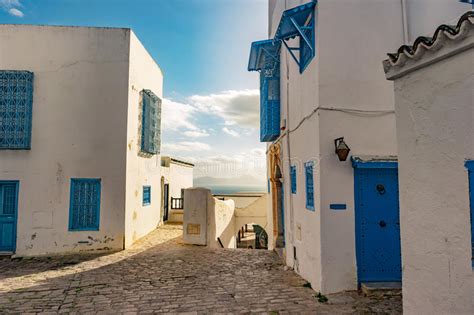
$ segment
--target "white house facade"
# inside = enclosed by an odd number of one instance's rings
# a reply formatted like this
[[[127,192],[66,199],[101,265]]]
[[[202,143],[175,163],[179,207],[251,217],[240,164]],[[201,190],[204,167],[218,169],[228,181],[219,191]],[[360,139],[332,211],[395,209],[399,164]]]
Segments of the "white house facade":
[[[183,223],[184,194],[184,189],[193,187],[193,172],[194,164],[175,158],[167,156],[163,156],[161,160],[162,172],[162,195],[163,221],[166,221],[176,223]]]
[[[268,172],[270,190],[269,221],[273,234],[269,236],[269,246],[282,249],[287,264],[310,282],[315,290],[329,293],[358,288],[364,282],[401,282],[401,263],[397,149],[393,85],[386,80],[380,62],[387,52],[413,40],[415,35],[426,33],[441,23],[456,19],[472,7],[459,1],[373,0],[350,1],[336,0],[305,1],[291,0],[287,1],[269,0],[269,39],[252,43],[248,70],[259,71],[261,79],[261,141],[268,143]]]
[[[0,25],[0,252],[14,253],[21,256],[97,250],[117,250],[125,248],[157,227],[161,220],[161,168],[160,151],[161,105],[163,78],[161,70],[130,29],[15,25]]]
[[[401,242],[403,269],[403,308],[405,314],[474,314],[473,298],[474,286],[473,268],[474,228],[474,139],[474,11],[465,13],[453,26],[440,25],[431,37],[419,37],[412,47],[402,47],[383,63],[387,78],[394,81],[399,167]]]

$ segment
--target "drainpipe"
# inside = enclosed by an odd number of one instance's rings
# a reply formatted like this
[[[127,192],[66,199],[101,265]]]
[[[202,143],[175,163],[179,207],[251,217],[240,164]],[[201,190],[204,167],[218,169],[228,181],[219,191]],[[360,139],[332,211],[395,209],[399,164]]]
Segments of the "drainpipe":
[[[408,45],[409,43],[409,34],[408,30],[407,13],[407,7],[406,0],[401,0],[402,19],[403,35],[403,40],[405,45]]]

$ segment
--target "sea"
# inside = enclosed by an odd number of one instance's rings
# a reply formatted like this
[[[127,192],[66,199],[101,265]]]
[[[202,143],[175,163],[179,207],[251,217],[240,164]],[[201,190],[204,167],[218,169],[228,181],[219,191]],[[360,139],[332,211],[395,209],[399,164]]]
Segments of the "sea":
[[[209,186],[209,185],[205,187],[209,189],[210,189],[212,194],[228,194],[247,193],[263,193],[267,192],[267,187],[263,186]]]

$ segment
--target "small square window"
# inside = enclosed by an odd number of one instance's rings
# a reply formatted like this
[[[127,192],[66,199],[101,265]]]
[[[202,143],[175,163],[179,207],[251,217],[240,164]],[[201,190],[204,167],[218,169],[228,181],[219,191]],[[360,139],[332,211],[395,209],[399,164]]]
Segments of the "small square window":
[[[152,204],[151,203],[151,186],[143,186],[143,204],[144,206]]]
[[[99,230],[100,214],[101,186],[101,179],[71,179],[70,203],[69,224],[69,231],[94,231]]]

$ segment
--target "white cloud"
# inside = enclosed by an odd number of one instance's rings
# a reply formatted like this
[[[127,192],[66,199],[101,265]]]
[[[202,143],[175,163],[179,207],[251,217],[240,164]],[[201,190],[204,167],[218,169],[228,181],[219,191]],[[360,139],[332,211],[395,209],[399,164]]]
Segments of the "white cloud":
[[[188,98],[189,102],[196,107],[200,111],[212,115],[218,116],[224,119],[226,125],[238,125],[242,127],[246,127],[257,128],[259,124],[259,90],[242,90],[240,91],[225,91],[218,94],[202,95],[194,95]]]
[[[206,130],[202,129],[204,130],[191,130],[183,132],[184,135],[188,137],[195,138],[204,137],[208,137],[209,135],[209,134]]]
[[[0,8],[1,8],[10,14],[10,15],[18,17],[24,17],[24,13],[18,8],[22,7],[22,6],[19,0],[0,0]]]
[[[164,99],[163,102],[162,115],[162,119],[163,129],[167,130],[171,130],[175,131],[181,129],[185,129],[199,131],[199,129],[192,121],[192,115],[196,113],[196,109],[191,105],[173,101],[168,99]]]
[[[18,17],[24,17],[24,13],[21,11],[15,8],[12,8],[8,10],[8,13],[11,15]]]
[[[231,136],[236,137],[240,137],[240,136],[237,132],[226,127],[225,127],[221,129],[223,130],[222,131]]]
[[[177,152],[184,152],[209,151],[211,148],[208,144],[200,142],[184,141],[180,141],[182,142],[171,143],[167,143],[163,144],[163,149],[166,153],[167,154]]]

